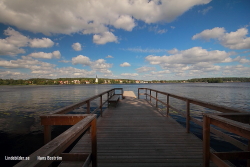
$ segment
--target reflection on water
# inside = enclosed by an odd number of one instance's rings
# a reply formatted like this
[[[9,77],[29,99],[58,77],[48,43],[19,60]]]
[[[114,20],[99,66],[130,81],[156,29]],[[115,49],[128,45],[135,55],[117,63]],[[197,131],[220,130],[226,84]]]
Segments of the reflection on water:
[[[86,98],[102,92],[102,91],[106,90],[105,86],[99,88],[98,85],[92,85],[84,86],[80,85],[72,86],[66,86],[61,86],[1,86],[0,89],[1,94],[0,99],[0,131],[2,131],[14,134],[21,134],[34,131],[40,131],[41,129],[39,117],[40,115],[45,114],[60,108],[71,104],[76,103]]]
[[[133,91],[137,96],[138,88],[142,87],[146,87],[178,95],[201,100],[229,107],[238,108],[243,110],[250,111],[250,83],[214,83],[216,84],[194,83],[190,84],[144,84],[122,85],[121,84],[115,85],[67,85],[45,86],[0,86],[0,126],[1,148],[5,148],[6,152],[1,152],[1,156],[8,155],[12,156],[17,155],[23,156],[28,155],[41,146],[43,142],[42,127],[40,124],[40,120],[39,116],[80,101],[84,99],[113,88],[122,88],[126,91]],[[193,114],[199,117],[199,114],[202,108],[198,106],[191,106]],[[178,106],[185,109],[185,103],[175,100],[170,101],[174,106]],[[84,108],[79,108],[76,112],[82,112]],[[30,147],[25,151],[20,151],[27,147]],[[29,143],[38,143],[31,146]],[[162,95],[163,102],[165,97]]]

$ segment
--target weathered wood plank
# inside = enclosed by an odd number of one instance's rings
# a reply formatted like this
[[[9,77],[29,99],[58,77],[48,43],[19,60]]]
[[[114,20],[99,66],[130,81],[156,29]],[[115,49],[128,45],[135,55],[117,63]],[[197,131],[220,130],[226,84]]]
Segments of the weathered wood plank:
[[[61,155],[60,153],[60,157],[65,161],[84,161],[88,158],[89,154],[85,154],[73,153],[62,153]]]
[[[250,157],[250,153],[249,151],[246,151],[242,152],[220,152],[212,153],[221,159],[223,160],[236,159],[248,159]]]
[[[164,117],[148,103],[146,101],[133,98],[125,98],[125,100],[121,100],[119,106],[115,108],[109,108],[103,112],[103,116],[97,120],[97,151],[98,167],[105,166],[181,166],[202,166],[202,141],[190,133],[186,133],[185,128],[169,117]],[[84,150],[90,152],[91,148],[90,135],[86,134],[73,149],[72,152],[80,153]]]
[[[231,120],[230,120],[226,118],[219,117],[215,115],[208,115],[208,117],[212,118],[211,120],[211,124],[215,125],[226,130],[230,132],[232,132],[243,137],[248,138],[246,139],[250,140],[250,127],[246,124],[238,122]]]
[[[96,119],[96,115],[89,115],[84,119],[79,122],[74,126],[73,126],[57,137],[45,145],[29,156],[31,160],[27,161],[22,161],[16,165],[15,164],[16,167],[31,166],[48,166],[53,162],[49,160],[45,161],[43,161],[37,160],[37,157],[58,156],[86,130],[93,119]]]
[[[125,98],[136,98],[136,96],[133,91],[124,91],[123,96]]]

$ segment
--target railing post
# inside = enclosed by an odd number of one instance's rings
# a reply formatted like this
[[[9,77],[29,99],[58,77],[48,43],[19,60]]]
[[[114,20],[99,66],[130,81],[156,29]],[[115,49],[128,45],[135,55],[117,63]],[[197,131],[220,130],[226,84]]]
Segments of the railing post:
[[[88,99],[87,104],[87,114],[90,114],[90,101]]]
[[[247,160],[247,167],[250,167],[250,158],[248,159]],[[248,140],[248,151],[250,151],[250,140]]]
[[[107,92],[107,98],[108,108],[109,106],[109,100],[108,102],[109,98],[109,92]]]
[[[186,130],[188,134],[190,131],[190,105],[189,100],[186,100]]]
[[[158,92],[156,92],[156,108],[158,108]]]
[[[151,102],[151,88],[150,90],[150,104]]]
[[[167,94],[167,114],[166,114],[168,118],[169,114],[169,94]]]
[[[44,144],[46,144],[51,141],[51,125],[44,125]]]
[[[122,90],[121,94],[122,92],[122,99],[124,99],[123,94],[124,93],[123,88],[120,90]]]
[[[138,100],[139,98],[139,94],[140,96],[139,92],[140,88],[138,88]]]
[[[203,167],[209,167],[210,159],[210,118],[205,115],[203,115]]]
[[[96,129],[96,117],[93,121],[92,119],[91,126],[91,135],[92,151],[92,158],[91,156],[92,160],[92,167],[97,167],[97,144]]]
[[[100,95],[100,114],[102,118],[102,105],[103,107],[102,100],[102,95]]]
[[[147,87],[145,90],[146,98],[147,101]]]

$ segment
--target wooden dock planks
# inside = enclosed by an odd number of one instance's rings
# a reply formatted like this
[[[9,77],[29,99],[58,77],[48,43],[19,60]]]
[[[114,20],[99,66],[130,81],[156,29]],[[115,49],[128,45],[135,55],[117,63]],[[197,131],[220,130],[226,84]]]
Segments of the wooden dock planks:
[[[125,166],[144,167],[151,166],[149,167],[166,166],[189,166],[193,167],[198,166],[202,166],[202,141],[190,133],[186,133],[186,130],[172,118],[163,117],[146,101],[142,99],[128,98],[125,97],[125,99],[120,101],[117,108],[109,108],[103,112],[103,118],[98,118],[97,123],[97,134],[98,166],[101,167],[121,167]],[[90,146],[89,133],[83,137],[73,149],[72,152],[90,152]],[[72,165],[75,162],[71,162]]]
[[[123,97],[126,98],[136,98],[136,96],[133,91],[124,91],[123,93]]]

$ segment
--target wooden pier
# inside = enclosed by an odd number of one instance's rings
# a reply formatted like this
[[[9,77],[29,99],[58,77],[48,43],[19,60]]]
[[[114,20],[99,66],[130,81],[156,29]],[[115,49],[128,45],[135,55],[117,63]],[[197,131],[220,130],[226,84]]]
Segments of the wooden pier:
[[[161,166],[188,166],[192,167],[199,166],[231,166],[231,162],[225,160],[235,159],[250,159],[250,145],[244,144],[222,132],[217,130],[209,126],[212,124],[221,128],[250,140],[250,114],[242,111],[208,103],[146,88],[138,88],[138,95],[145,95],[147,99],[140,99],[131,91],[124,91],[120,88],[112,89],[73,105],[57,110],[49,115],[41,116],[41,122],[44,127],[44,135],[45,145],[30,156],[31,161],[22,161],[15,166],[48,166],[53,161],[37,161],[36,156],[57,156],[62,157],[62,162],[58,165],[62,167],[78,166],[119,167],[143,167],[152,166],[156,167]],[[243,150],[242,152],[215,152],[210,150],[210,131]],[[203,122],[190,115],[190,105],[191,103],[215,110],[221,112],[218,114],[204,114]],[[51,141],[50,129],[52,125],[73,125],[72,127]],[[189,124],[190,120],[203,127],[203,142],[191,133],[189,133]],[[186,128],[182,126],[169,116],[170,109],[175,111],[186,117]],[[169,98],[175,98],[186,102],[186,112],[181,111],[170,105]],[[119,95],[121,97],[116,107],[109,106],[105,111],[102,111],[103,105],[109,101],[112,97]],[[87,114],[64,114],[83,105],[87,105]],[[85,133],[69,153],[64,153],[64,150],[76,140],[84,131]],[[95,110],[90,113],[91,101],[99,99],[99,105]],[[166,106],[166,115],[160,113],[157,108],[159,102]],[[159,94],[166,95],[166,100],[165,102],[157,98]],[[100,110],[100,116],[97,120],[94,114],[98,110]],[[150,102],[155,99],[155,108]],[[140,89],[144,89],[145,93],[140,93]],[[117,89],[122,93],[116,93]],[[250,166],[250,160],[247,165]]]
[[[98,167],[147,167],[170,166],[172,167],[177,166],[202,166],[202,141],[190,133],[186,133],[185,128],[169,117],[164,117],[153,107],[146,101],[142,99],[136,99],[134,93],[125,91],[124,93],[125,99],[120,101],[116,108],[109,108],[103,112],[103,117],[98,119],[97,124],[97,155]],[[75,147],[72,151],[72,153],[78,153],[83,151],[81,150],[90,150],[90,145],[86,135]],[[64,166],[67,166],[71,163],[68,164]]]

